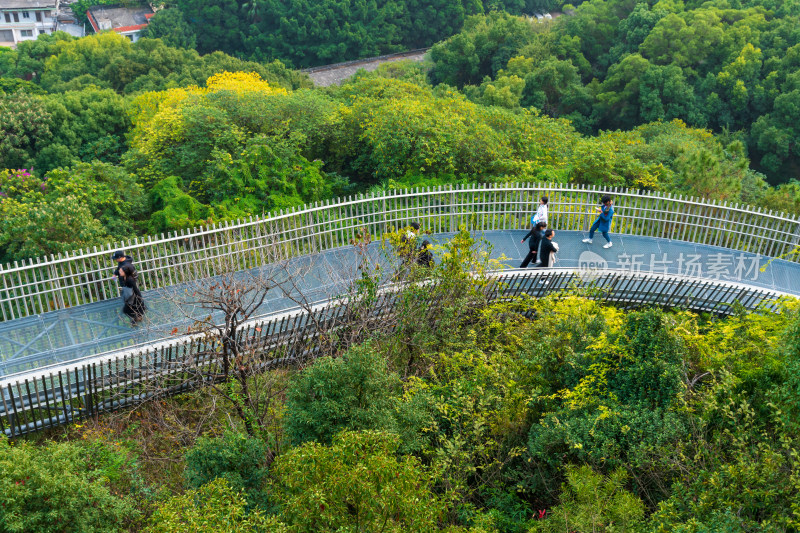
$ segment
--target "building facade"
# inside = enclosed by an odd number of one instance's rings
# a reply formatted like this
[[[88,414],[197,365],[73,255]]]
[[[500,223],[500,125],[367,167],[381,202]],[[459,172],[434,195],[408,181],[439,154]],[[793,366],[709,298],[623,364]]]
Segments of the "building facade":
[[[40,34],[51,33],[57,30],[57,15],[59,0],[0,0],[0,46],[15,47],[19,42],[27,40],[35,40]]]
[[[102,5],[89,8],[86,14],[89,22],[96,33],[112,30],[127,37],[132,41],[137,41],[141,32],[148,24],[149,20],[155,13],[149,5],[127,7],[119,5]]]

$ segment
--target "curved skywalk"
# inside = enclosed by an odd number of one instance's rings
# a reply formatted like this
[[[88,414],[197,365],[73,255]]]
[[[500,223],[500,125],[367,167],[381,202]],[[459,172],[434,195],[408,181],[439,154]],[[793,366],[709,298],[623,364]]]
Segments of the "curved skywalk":
[[[83,359],[105,353],[122,351],[164,340],[185,333],[191,316],[200,317],[209,313],[187,304],[187,285],[145,292],[144,296],[149,308],[145,322],[134,328],[122,313],[119,298],[0,323],[0,378],[41,367]],[[563,268],[602,268],[684,275],[692,277],[739,282],[754,287],[800,296],[800,264],[718,247],[665,239],[612,234],[613,248],[603,249],[604,239],[597,233],[592,245],[582,243],[585,232],[556,231],[555,241],[560,245],[557,266]],[[297,308],[298,297],[312,303],[343,295],[356,268],[358,257],[354,247],[343,247],[293,259],[273,276],[287,276],[292,272],[295,294],[288,296],[275,289],[262,305],[259,316],[269,316]],[[493,258],[505,257],[504,264],[517,268],[528,250],[528,244],[520,242],[526,232],[522,230],[490,231],[480,233],[492,246]],[[387,262],[378,242],[368,246],[372,261]],[[435,243],[445,242],[453,233],[442,233],[425,237]]]

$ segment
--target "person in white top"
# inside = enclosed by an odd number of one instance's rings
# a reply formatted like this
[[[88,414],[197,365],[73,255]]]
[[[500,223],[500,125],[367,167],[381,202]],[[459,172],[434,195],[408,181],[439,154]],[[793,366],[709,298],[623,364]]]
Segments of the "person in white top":
[[[531,220],[532,226],[534,227],[540,222],[548,223],[548,197],[545,196],[541,198],[536,212],[533,216]]]

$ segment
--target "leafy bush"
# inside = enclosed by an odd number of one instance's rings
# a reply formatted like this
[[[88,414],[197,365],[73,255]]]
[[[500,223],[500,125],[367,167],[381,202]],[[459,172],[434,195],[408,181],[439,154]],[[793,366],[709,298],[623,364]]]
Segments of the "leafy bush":
[[[605,307],[599,303],[575,296],[556,299],[550,298],[518,303],[522,308],[516,311],[528,316],[534,313],[535,321],[526,320],[516,331],[505,324],[501,331],[503,344],[509,345],[509,336],[519,336],[517,355],[524,364],[528,373],[545,396],[573,387],[585,376],[587,368],[596,363],[600,356],[592,347],[602,339],[613,339],[618,335],[624,315],[615,308]],[[496,306],[487,309],[485,313],[493,319],[496,315]],[[489,343],[495,337],[490,337],[484,342]]]
[[[560,503],[548,512],[545,519],[534,523],[531,533],[559,532],[568,531],[608,533],[618,532],[623,533],[636,531],[643,522],[645,508],[641,500],[623,488],[627,474],[621,469],[615,471],[607,477],[594,473],[590,467],[566,467],[566,478],[560,498]]]
[[[216,479],[195,490],[191,490],[182,495],[173,497],[159,506],[149,520],[149,526],[144,530],[148,533],[182,533],[190,531],[194,533],[249,533],[257,531],[282,532],[279,522],[273,518],[267,518],[258,510],[247,511],[247,501],[242,494],[232,489],[225,479]]]
[[[723,461],[712,467],[702,468],[702,463],[696,463],[697,468],[673,485],[670,497],[661,503],[651,518],[651,530],[660,532],[675,531],[694,532],[707,531],[763,531],[774,532],[793,531],[800,527],[796,505],[798,477],[796,473],[798,468],[797,460],[787,459],[785,451],[769,447],[766,443],[753,443],[751,448],[735,450],[731,455],[720,449],[710,449],[699,458]],[[740,443],[726,443],[738,449]]]
[[[322,358],[306,369],[294,380],[287,392],[285,426],[288,437],[296,444],[312,441],[330,445],[335,434],[343,430],[374,430],[397,431],[398,427],[395,415],[395,406],[400,396],[400,381],[397,375],[389,371],[385,358],[370,344],[366,344],[352,348],[344,355],[336,359],[329,357]]]
[[[48,146],[52,139],[54,124],[52,115],[48,110],[45,102],[41,97],[31,96],[22,91],[9,94],[0,94],[0,115],[4,118],[0,124],[0,170],[7,168],[12,169],[30,168],[38,152]]]
[[[681,353],[680,338],[670,332],[668,318],[664,312],[659,310],[647,310],[640,312],[631,312],[626,317],[620,342],[622,352],[619,367],[609,379],[609,387],[621,402],[642,404],[651,408],[666,407],[672,403],[678,393],[684,389],[680,374]]]
[[[186,454],[186,464],[185,477],[190,487],[197,488],[218,478],[223,478],[234,492],[244,491],[249,502],[254,505],[265,507],[269,503],[265,485],[268,473],[266,466],[268,447],[262,440],[232,431],[225,431],[221,437],[213,438],[201,437],[193,448]]]
[[[72,195],[56,198],[51,202],[25,203],[9,199],[0,200],[0,257],[4,262],[22,258],[39,257],[79,249],[87,249],[93,245],[97,245],[107,240],[108,236],[100,222],[93,218],[88,208],[76,197]]]
[[[626,464],[633,466],[653,469],[652,462],[658,462],[660,452],[672,447],[682,439],[688,437],[688,425],[685,417],[670,411],[661,409],[652,410],[640,405],[620,405],[612,401],[598,401],[580,408],[564,407],[546,415],[536,424],[531,427],[528,444],[530,456],[555,468],[567,461],[585,462],[599,469],[620,467]]]
[[[572,378],[567,387],[536,398],[534,405],[542,411],[538,421],[529,430],[528,449],[532,459],[551,476],[557,476],[557,470],[565,463],[587,464],[603,472],[625,467],[637,473],[636,481],[655,500],[665,497],[675,474],[675,456],[680,455],[679,444],[689,438],[693,420],[692,414],[684,408],[686,386],[681,378],[684,351],[683,338],[675,331],[686,329],[681,326],[684,316],[667,314],[659,309],[629,312],[611,335],[602,336],[586,346],[582,354],[570,360]],[[537,483],[535,475],[530,483]]]
[[[792,531],[800,528],[797,507],[797,494],[799,463],[794,451],[800,444],[800,358],[797,350],[800,325],[793,304],[780,315],[771,315],[772,327],[765,332],[763,318],[756,314],[719,322],[714,329],[727,330],[733,326],[736,331],[736,348],[728,352],[731,363],[706,384],[693,406],[697,413],[691,438],[683,439],[675,456],[680,467],[669,496],[659,503],[651,518],[651,531]],[[749,368],[742,361],[751,361],[751,349],[765,345],[771,346],[761,363]],[[743,368],[735,375],[730,372],[730,368]]]
[[[176,48],[188,48],[193,49],[196,45],[196,36],[193,29],[185,20],[181,11],[176,8],[166,8],[160,10],[149,20],[147,26],[141,31],[141,37],[151,38],[153,39],[160,38],[168,46]]]
[[[99,479],[103,479],[113,494],[118,495],[124,495],[132,499],[136,504],[140,508],[150,502],[154,495],[153,489],[145,483],[138,452],[131,441],[121,440],[113,434],[112,430],[100,427],[90,427],[82,430],[82,438],[79,443],[85,462],[86,468],[94,473]]]
[[[0,260],[6,261],[58,253],[131,237],[135,232],[135,224],[145,216],[146,199],[134,176],[111,164],[95,161],[91,163],[79,163],[69,169],[56,169],[49,172],[43,180],[26,171],[0,171]]]
[[[72,444],[49,444],[37,447],[25,442],[11,444],[4,435],[0,437],[0,530],[10,532],[22,532],[61,533],[68,532],[83,533],[121,531],[129,521],[136,518],[139,513],[127,499],[113,495],[107,486],[103,470],[94,470],[87,465],[86,456],[79,446]]]
[[[281,508],[281,517],[291,531],[377,531],[394,532],[417,531],[439,531],[438,522],[446,506],[431,490],[431,478],[414,457],[398,458],[396,454],[400,443],[398,436],[385,433],[368,431],[360,432],[345,431],[336,435],[330,447],[314,443],[307,443],[280,456],[274,464],[274,495]]]
[[[522,455],[524,448],[524,436],[530,424],[528,406],[529,392],[522,369],[508,353],[484,353],[475,349],[453,354],[442,354],[426,380],[413,380],[408,393],[429,403],[433,412],[431,421],[425,432],[428,441],[422,454],[437,472],[437,482],[467,501],[476,501],[475,492],[497,494],[497,477],[505,465]]]
[[[215,210],[211,207],[200,202],[182,190],[180,180],[177,176],[170,176],[155,184],[150,193],[153,211],[149,223],[150,231],[159,232],[196,227],[212,222],[215,218]]]

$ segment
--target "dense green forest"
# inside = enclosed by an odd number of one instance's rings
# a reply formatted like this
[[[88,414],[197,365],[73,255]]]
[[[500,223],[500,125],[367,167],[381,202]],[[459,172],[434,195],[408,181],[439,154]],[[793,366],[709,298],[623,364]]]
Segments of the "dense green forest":
[[[707,128],[744,141],[755,168],[769,175],[774,184],[800,177],[798,130],[800,103],[798,56],[800,52],[800,6],[797,2],[753,1],[682,2],[619,0],[590,0],[546,28],[525,24],[522,20],[499,13],[468,20],[462,32],[432,49],[433,80],[462,88],[472,101],[508,107],[534,107],[551,116],[570,118],[578,130],[587,133],[619,129],[627,130],[652,121],[680,119],[693,127]]]
[[[470,67],[456,62],[467,55],[452,53],[453,44],[469,35],[485,43],[479,49],[487,65],[530,66],[532,59],[517,55],[519,40],[509,39],[507,49],[486,38],[533,27],[523,19],[495,14],[470,20],[467,30],[432,49],[433,62],[388,64],[374,73],[362,73],[340,86],[314,89],[308,77],[275,61],[267,64],[243,61],[219,52],[201,56],[195,51],[168,46],[158,39],[142,39],[135,43],[110,32],[77,40],[60,32],[20,44],[16,50],[0,50],[0,166],[9,169],[0,176],[0,261],[11,261],[266,212],[372,188],[501,181],[545,181],[651,189],[762,206],[777,211],[800,213],[800,187],[795,181],[773,188],[749,163],[747,142],[736,132],[715,135],[678,119],[653,121],[622,130],[603,130],[594,135],[581,131],[586,122],[574,111],[561,116],[546,104],[538,108],[514,104],[516,82],[502,86],[508,76],[476,86],[458,87],[430,81]],[[537,70],[526,75],[526,80],[546,79],[550,75]],[[560,101],[565,106],[581,98],[566,93]]]
[[[593,0],[568,4],[555,0],[372,1],[330,0],[315,2],[280,0],[179,0],[157,13],[146,33],[173,46],[193,48],[204,54],[216,51],[260,61],[277,59],[299,68],[427,46],[448,39],[434,48],[432,81],[464,89],[474,102],[511,107],[535,108],[551,116],[570,118],[581,133],[630,128],[658,120],[680,119],[691,126],[735,136],[747,145],[753,165],[774,184],[800,178],[798,135],[800,91],[797,78],[800,37],[800,6],[797,1],[763,0]],[[538,24],[507,16],[557,10],[569,13],[550,24]]]
[[[0,522],[4,531],[68,532],[72,531],[227,532],[439,531],[487,533],[560,532],[789,532],[800,528],[798,448],[800,444],[800,325],[797,302],[784,304],[778,312],[736,312],[725,319],[681,310],[644,309],[625,311],[597,303],[578,293],[540,299],[524,296],[497,303],[487,302],[472,266],[483,272],[481,249],[465,231],[447,245],[434,271],[411,271],[409,281],[433,278],[433,283],[408,285],[401,294],[402,305],[392,326],[334,332],[329,350],[309,364],[252,376],[245,390],[237,380],[71,426],[35,443],[0,440]],[[371,271],[356,296],[368,299]],[[237,365],[252,365],[250,357],[240,359]]]
[[[552,10],[564,2],[555,0],[373,0],[369,1],[331,0],[310,1],[300,0],[178,0],[166,2],[166,9],[157,11],[144,35],[153,38],[163,38],[168,44],[193,48],[203,54],[218,51],[244,58],[258,60],[280,59],[297,68],[327,64],[428,46],[459,31],[467,17],[496,10],[519,14]],[[81,4],[93,5],[94,0],[81,0]]]

